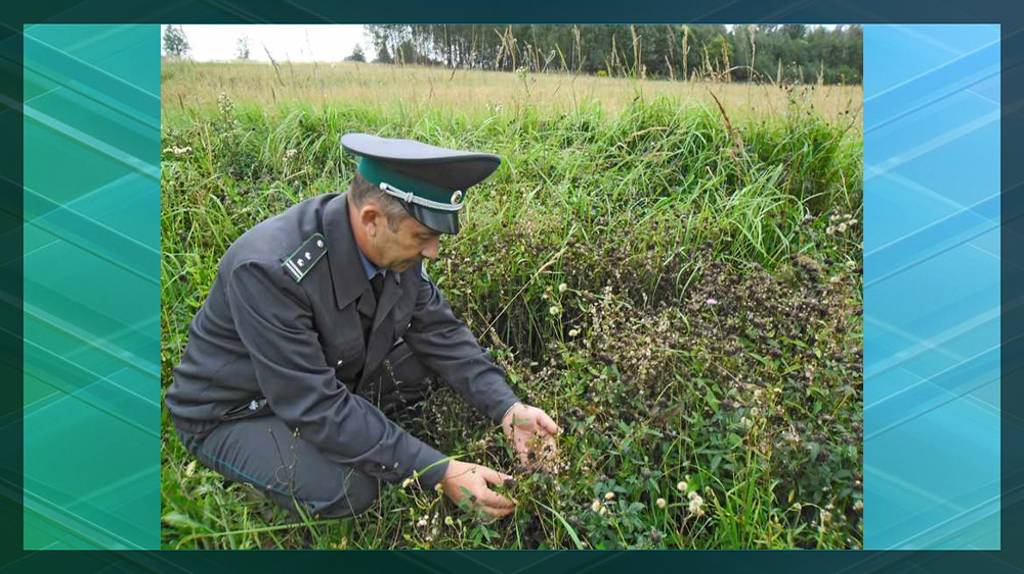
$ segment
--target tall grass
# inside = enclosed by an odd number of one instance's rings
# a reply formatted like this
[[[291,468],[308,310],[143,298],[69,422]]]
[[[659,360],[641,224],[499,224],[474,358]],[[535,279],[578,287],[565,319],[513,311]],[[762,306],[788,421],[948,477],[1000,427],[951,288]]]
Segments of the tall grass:
[[[861,419],[860,288],[861,135],[857,112],[819,113],[811,90],[781,89],[778,109],[734,113],[729,99],[691,101],[650,93],[609,108],[595,99],[562,109],[520,99],[509,105],[478,101],[464,106],[367,102],[359,96],[266,105],[262,89],[236,84],[234,68],[177,66],[165,87],[163,187],[163,379],[165,384],[186,343],[187,325],[211,286],[219,256],[248,227],[306,197],[342,189],[353,174],[354,162],[337,148],[338,137],[349,130],[420,139],[442,146],[492,151],[505,159],[493,177],[470,190],[462,234],[442,240],[442,255],[428,269],[459,314],[503,365],[519,395],[553,413],[567,430],[561,445],[566,470],[556,477],[522,474],[512,494],[520,502],[514,518],[490,525],[461,512],[436,493],[387,488],[377,508],[356,519],[284,525],[289,520],[245,485],[224,485],[217,475],[193,463],[164,420],[164,543],[170,547],[465,547],[704,548],[859,547],[861,539]],[[510,471],[517,469],[497,430],[445,390],[429,398],[424,417],[400,422],[447,453]],[[197,93],[199,103],[167,94]],[[222,85],[230,90],[208,105]]]
[[[730,112],[739,116],[783,113],[787,104],[787,89],[750,83],[721,83],[706,81],[653,81],[574,74],[567,71],[536,73],[523,71],[518,73],[407,65],[403,66],[349,62],[325,63],[283,63],[276,66],[254,62],[201,63],[169,60],[162,67],[162,99],[166,116],[194,110],[214,108],[218,93],[227,92],[237,102],[273,106],[302,102],[318,106],[342,106],[357,105],[393,112],[418,114],[425,109],[463,111],[468,109],[505,108],[526,105],[547,112],[570,112],[581,104],[599,101],[607,113],[616,114],[637,99],[652,99],[662,96],[714,105],[709,92],[714,92]],[[861,86],[807,85],[810,102],[818,113],[831,121],[849,110],[860,116],[862,96]]]

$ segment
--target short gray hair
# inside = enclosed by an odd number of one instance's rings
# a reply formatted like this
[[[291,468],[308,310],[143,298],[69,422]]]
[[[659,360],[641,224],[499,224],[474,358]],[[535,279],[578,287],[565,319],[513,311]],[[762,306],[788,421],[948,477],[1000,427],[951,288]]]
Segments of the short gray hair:
[[[368,181],[357,171],[349,187],[349,193],[356,207],[360,208],[368,201],[374,201],[386,217],[388,228],[393,232],[397,232],[398,226],[405,218],[411,216],[399,200],[384,192]]]

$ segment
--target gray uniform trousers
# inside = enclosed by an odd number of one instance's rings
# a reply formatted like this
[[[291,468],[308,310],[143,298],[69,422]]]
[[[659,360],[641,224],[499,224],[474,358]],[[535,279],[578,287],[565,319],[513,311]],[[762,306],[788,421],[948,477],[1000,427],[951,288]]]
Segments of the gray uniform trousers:
[[[258,409],[241,408],[237,414],[229,413],[223,421],[203,436],[192,435],[177,429],[177,434],[189,452],[205,465],[231,480],[251,484],[297,518],[297,504],[312,518],[342,517],[358,514],[370,508],[379,495],[380,481],[333,459],[331,453],[325,453],[299,436],[282,420],[261,404]],[[354,392],[376,405],[389,418],[412,409],[436,387],[437,379],[416,357],[401,339],[392,349],[378,370]]]

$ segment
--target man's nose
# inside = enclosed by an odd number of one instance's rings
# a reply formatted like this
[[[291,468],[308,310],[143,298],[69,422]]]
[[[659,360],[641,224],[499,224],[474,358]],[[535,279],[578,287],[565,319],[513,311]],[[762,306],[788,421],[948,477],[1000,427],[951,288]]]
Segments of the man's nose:
[[[424,258],[431,259],[435,259],[439,252],[439,237],[434,237],[423,250],[421,254]]]

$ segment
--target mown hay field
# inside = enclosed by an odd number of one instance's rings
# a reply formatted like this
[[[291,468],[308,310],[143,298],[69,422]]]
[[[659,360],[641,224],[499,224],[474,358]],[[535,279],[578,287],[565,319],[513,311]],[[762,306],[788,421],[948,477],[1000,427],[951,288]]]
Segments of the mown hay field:
[[[462,233],[442,240],[440,257],[427,267],[455,310],[492,353],[521,397],[553,414],[566,431],[560,440],[562,471],[556,475],[522,473],[497,429],[445,388],[431,396],[421,418],[399,419],[400,424],[444,452],[515,474],[515,516],[487,524],[437,494],[391,484],[371,511],[353,519],[294,521],[247,485],[226,482],[187,455],[164,412],[162,456],[163,544],[173,548],[858,548],[862,541],[862,138],[859,87],[777,87],[455,71],[375,66],[306,66],[170,62],[163,69],[162,248],[162,379],[165,389],[187,341],[187,324],[204,300],[223,252],[245,229],[307,197],[343,190],[353,173],[354,161],[337,147],[341,133],[359,131],[497,153],[505,160],[494,176],[469,192]],[[473,90],[444,82],[474,82]]]

